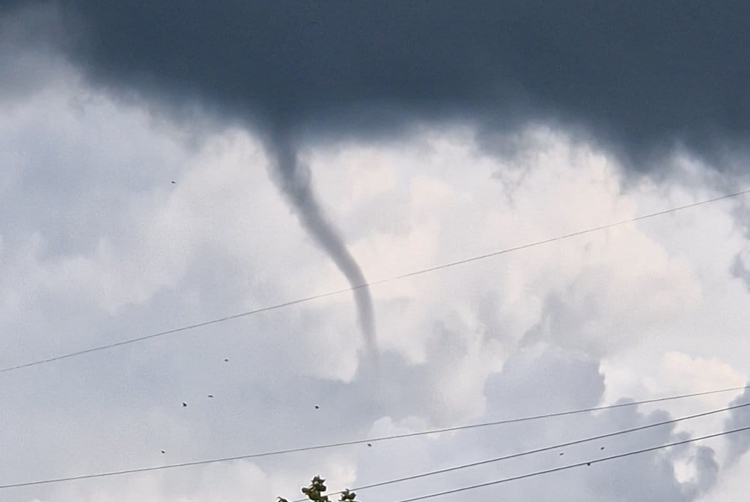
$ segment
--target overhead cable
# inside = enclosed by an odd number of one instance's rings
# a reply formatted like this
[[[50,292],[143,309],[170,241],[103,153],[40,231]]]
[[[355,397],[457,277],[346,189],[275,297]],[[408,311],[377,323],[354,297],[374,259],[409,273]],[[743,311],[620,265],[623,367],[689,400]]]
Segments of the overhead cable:
[[[236,314],[154,333],[142,336],[71,352],[12,366],[0,368],[0,373],[6,373],[124,346],[170,335],[184,332],[266,312],[276,310],[381,284],[393,281],[425,274],[452,267],[507,254],[615,227],[720,201],[736,197],[750,193],[749,189],[640,216],[620,221],[586,229],[493,252],[446,263],[359,285],[325,293],[310,296],[251,310]]]
[[[415,502],[473,490],[486,487],[499,485],[510,482],[568,470],[576,468],[614,460],[683,445],[743,432],[750,431],[750,426],[740,428],[702,436],[652,447],[631,451],[625,453],[594,459],[550,469],[542,470],[516,476],[504,478],[484,483],[470,485],[455,489],[443,491],[421,496],[398,500],[397,502]]]
[[[349,446],[403,439],[428,435],[467,430],[500,425],[525,422],[613,409],[715,394],[733,391],[748,389],[750,385],[737,387],[637,401],[627,402],[588,408],[501,420],[437,429],[433,429],[407,433],[340,442],[285,449],[234,456],[146,467],[54,478],[24,482],[4,484],[0,484],[0,490],[7,489],[109,477],[183,468],[211,464],[276,456]],[[739,407],[747,405],[736,405]]]
[[[357,492],[371,489],[448,473],[467,469],[536,454],[550,451],[554,451],[573,446],[637,432],[649,429],[691,420],[750,406],[750,402],[723,408],[645,425],[629,429],[622,430],[539,448],[483,460],[417,474],[389,480],[356,487],[349,489]],[[339,491],[329,494],[334,496],[343,492]],[[300,499],[292,502],[303,502],[307,499]]]

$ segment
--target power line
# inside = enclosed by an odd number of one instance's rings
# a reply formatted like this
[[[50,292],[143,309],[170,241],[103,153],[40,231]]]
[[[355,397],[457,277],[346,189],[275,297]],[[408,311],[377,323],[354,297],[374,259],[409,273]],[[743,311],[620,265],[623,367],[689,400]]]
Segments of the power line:
[[[440,270],[510,253],[555,242],[667,214],[736,197],[750,193],[749,189],[648,214],[551,238],[524,244],[485,254],[459,260],[359,285],[338,290],[306,297],[211,320],[112,343],[68,353],[0,369],[0,373],[5,373],[110,349],[204,327],[304,303],[393,281],[416,276]]]
[[[467,486],[459,488],[406,499],[399,500],[396,502],[414,502],[472,490],[506,483],[575,468],[641,454],[700,441],[728,435],[746,431],[750,431],[750,426],[736,429],[689,439],[665,444],[601,458],[549,469],[501,479],[489,482]]]
[[[25,487],[82,480],[117,476],[165,470],[242,460],[267,457],[348,446],[402,439],[427,435],[458,431],[545,419],[606,410],[701,396],[748,389],[750,385],[737,387],[637,401],[602,406],[596,407],[537,415],[459,426],[363,439],[309,446],[212,459],[114,471],[25,482],[0,485],[0,490],[4,489]]]
[[[633,428],[590,437],[549,446],[488,459],[418,474],[351,488],[351,491],[361,491],[390,485],[457,471],[498,462],[559,449],[609,438],[667,425],[695,419],[750,406],[750,402],[741,404],[682,417],[649,424]],[[299,499],[292,502],[303,502],[307,499]],[[343,492],[333,492],[329,495],[336,495]]]

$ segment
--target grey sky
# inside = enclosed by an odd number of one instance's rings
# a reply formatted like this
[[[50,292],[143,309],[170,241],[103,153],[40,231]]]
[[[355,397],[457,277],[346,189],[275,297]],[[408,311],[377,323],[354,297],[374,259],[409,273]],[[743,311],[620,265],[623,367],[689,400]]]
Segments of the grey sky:
[[[321,206],[369,280],[374,280],[715,196],[743,180],[694,153],[746,160],[747,114],[747,6],[733,1],[709,9],[697,3],[569,3],[565,8],[534,2],[429,3],[293,2],[255,3],[105,3],[64,0],[16,11],[23,1],[0,4],[0,368],[345,287],[347,282],[301,227],[270,177],[267,119],[302,133],[294,152],[309,172]],[[480,421],[737,385],[747,381],[750,296],[736,265],[750,255],[745,200],[736,200],[372,288],[381,357],[377,380],[366,358],[351,297],[344,295],[131,346],[0,375],[0,484],[225,456]],[[314,473],[328,477],[332,488],[369,483],[725,406],[743,399],[738,393],[533,424],[278,458],[0,492],[0,499],[27,502],[204,502],[291,498]],[[746,494],[747,438],[716,441],[475,492],[477,501],[498,499],[638,501],[646,499],[711,502]],[[391,500],[561,465],[601,454],[591,445],[514,462],[363,494],[363,500]],[[608,442],[610,453],[744,425],[747,414],[735,413]],[[661,171],[631,177],[619,153],[636,158],[682,139],[696,151],[666,148]]]

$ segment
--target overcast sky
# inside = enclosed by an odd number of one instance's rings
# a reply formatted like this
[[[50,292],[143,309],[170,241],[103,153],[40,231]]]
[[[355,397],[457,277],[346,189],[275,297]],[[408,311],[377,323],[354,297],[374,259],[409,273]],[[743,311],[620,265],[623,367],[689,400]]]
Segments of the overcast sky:
[[[341,289],[643,215],[749,188],[750,134],[750,3],[741,1],[519,2],[512,0],[322,1],[34,1],[0,0],[0,369]],[[233,456],[507,418],[746,385],[750,360],[750,196],[743,196],[360,290],[93,353],[0,374],[0,485]],[[1,490],[0,500],[27,502],[215,502],[292,500],[315,473],[327,478],[332,489],[354,487],[750,401],[750,390],[428,437],[132,475]],[[435,499],[639,502],[741,500],[750,489],[749,437],[738,435]],[[386,502],[447,490],[750,425],[750,413],[739,411],[360,493],[360,500]]]

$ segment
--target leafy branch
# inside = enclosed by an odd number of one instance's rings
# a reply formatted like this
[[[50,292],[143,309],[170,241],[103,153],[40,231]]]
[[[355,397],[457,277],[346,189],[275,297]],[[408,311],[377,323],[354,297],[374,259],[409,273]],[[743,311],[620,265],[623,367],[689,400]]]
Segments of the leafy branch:
[[[325,484],[325,479],[323,479],[319,476],[314,476],[309,487],[303,487],[301,490],[304,495],[306,495],[309,500],[315,502],[331,502],[328,496],[323,494],[326,492],[327,488]],[[347,489],[340,494],[339,502],[357,502],[355,498],[357,493],[351,492]],[[277,502],[288,502],[288,500],[278,496]]]

